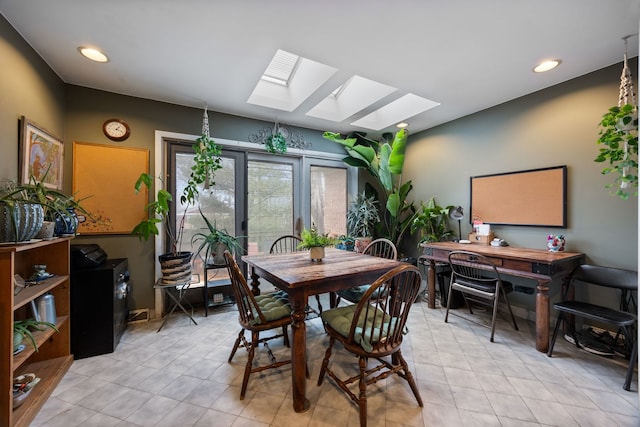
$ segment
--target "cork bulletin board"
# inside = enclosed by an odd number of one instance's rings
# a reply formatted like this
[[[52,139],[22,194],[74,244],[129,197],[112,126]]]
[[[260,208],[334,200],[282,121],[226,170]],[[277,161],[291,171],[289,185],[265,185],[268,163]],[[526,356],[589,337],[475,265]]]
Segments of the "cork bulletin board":
[[[477,219],[489,224],[538,226],[567,228],[567,165],[563,166],[470,177],[471,197],[471,220]]]
[[[145,149],[79,142],[73,142],[73,193],[79,199],[87,198],[80,203],[95,217],[95,222],[87,221],[78,225],[78,234],[129,234],[138,222],[144,218],[146,214],[145,207],[148,202],[148,194],[145,190],[136,195],[134,187],[136,181],[142,172],[149,172],[149,150]]]

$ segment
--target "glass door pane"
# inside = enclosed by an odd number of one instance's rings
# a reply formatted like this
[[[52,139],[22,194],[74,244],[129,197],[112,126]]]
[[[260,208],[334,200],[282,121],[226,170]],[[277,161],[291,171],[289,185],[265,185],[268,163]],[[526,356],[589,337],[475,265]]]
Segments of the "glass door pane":
[[[295,228],[296,218],[300,217],[296,194],[299,190],[298,168],[298,160],[285,158],[276,161],[272,160],[272,156],[250,155],[247,165],[248,215],[248,255],[268,253],[273,242],[282,235],[297,234]]]
[[[320,233],[328,233],[337,236],[346,235],[347,184],[347,169],[341,168],[311,165],[310,170],[310,203],[311,223],[317,228]]]

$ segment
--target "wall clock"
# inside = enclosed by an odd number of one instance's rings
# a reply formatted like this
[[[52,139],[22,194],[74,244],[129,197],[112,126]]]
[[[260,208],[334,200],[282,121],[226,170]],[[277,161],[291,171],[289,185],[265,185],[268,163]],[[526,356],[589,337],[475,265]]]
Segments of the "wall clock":
[[[124,121],[119,119],[113,118],[105,121],[103,125],[103,131],[105,135],[110,139],[114,141],[123,141],[127,139],[130,135],[130,128],[128,124]]]

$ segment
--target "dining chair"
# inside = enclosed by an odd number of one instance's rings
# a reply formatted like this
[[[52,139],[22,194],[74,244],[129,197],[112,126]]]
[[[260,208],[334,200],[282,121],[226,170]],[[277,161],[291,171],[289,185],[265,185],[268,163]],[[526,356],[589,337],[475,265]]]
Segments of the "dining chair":
[[[326,310],[321,316],[325,330],[329,337],[329,343],[322,363],[317,385],[321,385],[326,375],[359,406],[360,427],[365,427],[367,423],[367,386],[395,374],[407,381],[418,403],[422,407],[423,403],[415,380],[402,354],[401,345],[404,337],[408,332],[406,324],[410,309],[417,296],[421,283],[421,276],[417,267],[406,263],[385,273],[372,283],[358,303]],[[337,366],[333,368],[329,364],[332,353],[332,349],[336,341],[340,342],[346,351],[358,357],[358,374],[342,380],[337,374],[344,376],[347,368],[340,362],[332,362]],[[375,361],[375,366],[369,368],[368,363],[371,358]],[[383,299],[375,295],[384,295]]]
[[[231,280],[231,285],[239,312],[238,318],[241,328],[227,362],[231,362],[238,348],[243,347],[248,351],[248,357],[245,367],[240,397],[242,401],[245,396],[250,374],[273,368],[277,368],[291,363],[291,359],[277,361],[267,342],[275,338],[284,337],[284,344],[289,348],[288,327],[292,322],[292,310],[286,298],[276,293],[270,293],[254,296],[246,281],[231,252],[225,251],[224,256]],[[254,353],[261,343],[268,352],[271,364],[253,367]],[[260,333],[282,327],[282,333],[260,338]],[[250,342],[245,338],[245,331],[250,331],[251,335]]]
[[[473,314],[472,304],[477,304],[490,308],[492,312],[490,341],[494,343],[495,326],[500,296],[502,296],[510,314],[514,329],[519,330],[507,296],[513,289],[512,283],[503,281],[494,263],[488,257],[469,251],[453,251],[449,253],[448,259],[451,269],[451,276],[445,317],[444,321],[447,322],[451,306],[452,294],[454,290],[460,291],[471,314]]]
[[[617,329],[612,341],[614,345],[622,341],[623,356],[629,360],[626,377],[623,388],[629,392],[635,364],[637,360],[637,318],[628,305],[628,298],[634,299],[632,293],[638,291],[637,271],[593,265],[580,265],[573,270],[563,291],[562,301],[553,304],[553,308],[559,312],[547,355],[551,358],[560,326],[564,322],[567,327],[569,335],[578,349],[582,346],[575,329],[574,322],[568,316],[583,318],[601,325],[605,324],[613,326]],[[620,309],[612,308],[613,304],[594,304],[582,300],[578,296],[591,294],[597,289],[608,288],[613,289],[620,294]],[[633,311],[638,311],[634,304]],[[571,294],[576,297],[570,298]]]
[[[363,255],[367,255],[390,259],[397,259],[397,248],[389,239],[383,238],[378,238],[369,243],[363,250]],[[336,301],[335,306],[337,307],[341,299],[344,299],[352,303],[358,303],[368,289],[370,285],[366,284],[342,290],[336,292]]]
[[[282,253],[286,253],[299,251],[303,251],[306,249],[298,249],[298,245],[303,241],[300,237],[293,235],[284,235],[275,240],[271,246],[270,251],[271,254]],[[316,315],[312,317],[319,316],[323,309],[320,300],[320,295],[315,296],[317,303],[318,307],[318,311],[308,306],[308,310]]]

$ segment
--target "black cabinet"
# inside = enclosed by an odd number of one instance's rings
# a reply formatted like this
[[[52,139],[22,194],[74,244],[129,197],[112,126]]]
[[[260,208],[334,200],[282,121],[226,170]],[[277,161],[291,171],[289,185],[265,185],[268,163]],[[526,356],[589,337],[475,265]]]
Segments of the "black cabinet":
[[[71,271],[71,290],[70,294],[71,308],[71,353],[77,359],[114,352],[127,325],[128,316],[127,297],[130,291],[128,265],[128,259],[108,259],[100,266],[87,269],[77,269]]]

